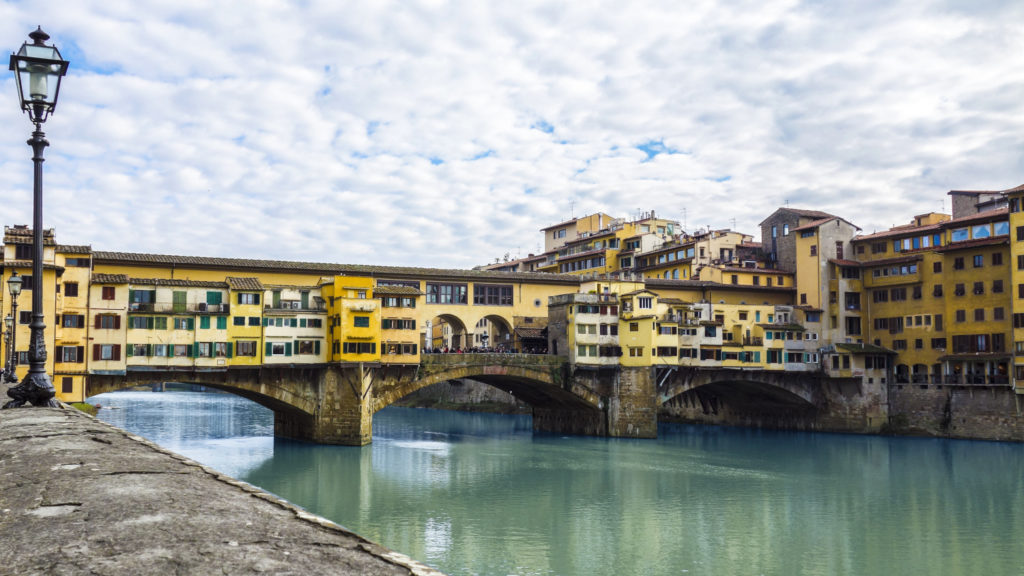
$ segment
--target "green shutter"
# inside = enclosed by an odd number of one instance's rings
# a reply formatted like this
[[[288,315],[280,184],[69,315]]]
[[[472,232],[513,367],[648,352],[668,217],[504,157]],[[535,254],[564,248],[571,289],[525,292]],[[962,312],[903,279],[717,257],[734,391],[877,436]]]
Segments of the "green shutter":
[[[146,347],[146,356],[150,357],[153,356],[153,345],[151,344],[147,344]]]
[[[268,323],[269,319],[265,317],[263,319],[263,325],[264,327],[268,326]]]
[[[281,304],[281,294],[280,290],[276,290],[272,292],[272,308],[280,308]]]
[[[222,330],[227,328],[227,317],[225,316],[221,316],[217,317],[217,329],[221,329]]]
[[[133,352],[134,346],[131,344],[127,344],[126,347],[126,353],[127,357],[131,357],[133,356]]]
[[[268,356],[272,356],[272,343],[267,341],[266,346],[266,350],[265,355]]]
[[[286,342],[285,345],[285,355],[288,356],[292,356],[292,343],[290,342]]]
[[[189,357],[194,358],[196,357],[195,353],[198,347],[197,345],[195,346],[192,344],[187,344],[186,347],[186,356]]]
[[[233,343],[231,342],[227,342],[226,345],[226,357],[230,359],[231,358],[233,357]]]
[[[307,327],[307,319],[305,318],[303,318],[299,320],[299,326],[304,328]]]
[[[254,303],[255,305],[259,305],[260,303],[260,294],[256,293],[258,294],[254,294]]]
[[[210,327],[210,317],[208,316],[204,316],[200,318],[200,328],[203,329],[209,329]]]
[[[191,317],[187,319],[187,329],[190,330],[194,330],[195,324],[195,319]]]
[[[314,344],[314,353],[318,355],[320,354],[320,341],[315,339]]]

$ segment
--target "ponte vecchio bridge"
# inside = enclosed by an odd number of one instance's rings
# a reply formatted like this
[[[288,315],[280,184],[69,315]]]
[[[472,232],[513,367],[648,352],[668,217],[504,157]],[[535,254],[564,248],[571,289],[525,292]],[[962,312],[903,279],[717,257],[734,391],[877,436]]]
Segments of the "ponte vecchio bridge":
[[[267,366],[209,371],[130,371],[123,375],[90,375],[87,394],[92,395],[138,385],[167,381],[199,384],[237,394],[271,409],[275,415],[275,435],[327,444],[364,445],[371,442],[373,414],[416,390],[444,381],[470,379],[510,392],[533,407],[534,431],[598,436],[656,438],[659,408],[675,403],[677,412],[690,413],[690,419],[710,422],[852,432],[872,432],[880,423],[870,417],[877,401],[860,389],[860,379],[823,378],[812,374],[791,374],[763,371],[691,368],[667,371],[649,367],[619,367],[596,370],[571,368],[564,356],[509,354],[428,354],[416,365],[373,365]]]

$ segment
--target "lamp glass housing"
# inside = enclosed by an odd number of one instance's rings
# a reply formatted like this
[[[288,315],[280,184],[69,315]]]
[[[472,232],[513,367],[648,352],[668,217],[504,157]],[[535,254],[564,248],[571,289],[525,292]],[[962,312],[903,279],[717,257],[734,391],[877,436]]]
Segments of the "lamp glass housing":
[[[33,43],[25,42],[17,53],[10,56],[10,70],[14,71],[22,108],[32,116],[34,122],[43,122],[55,109],[59,95],[61,79],[67,72],[69,62],[62,59],[59,50],[54,46],[48,46],[43,42],[50,37],[40,29],[30,34]]]

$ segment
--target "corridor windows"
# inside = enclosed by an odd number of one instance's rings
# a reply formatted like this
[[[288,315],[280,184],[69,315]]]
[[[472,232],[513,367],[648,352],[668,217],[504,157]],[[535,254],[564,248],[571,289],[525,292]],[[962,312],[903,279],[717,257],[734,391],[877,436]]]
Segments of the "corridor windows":
[[[466,284],[434,283],[426,283],[426,302],[429,304],[467,304],[468,289]]]
[[[370,325],[370,316],[353,316],[353,326],[356,327],[368,328]]]
[[[257,341],[253,340],[254,341],[237,341],[237,356],[255,357],[257,354]]]
[[[474,305],[494,305],[511,306],[513,303],[513,287],[510,285],[486,285],[476,284],[474,287]]]

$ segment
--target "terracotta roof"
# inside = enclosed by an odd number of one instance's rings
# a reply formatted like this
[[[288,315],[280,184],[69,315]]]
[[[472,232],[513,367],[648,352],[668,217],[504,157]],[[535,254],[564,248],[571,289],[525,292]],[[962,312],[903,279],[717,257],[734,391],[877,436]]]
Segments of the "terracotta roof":
[[[885,354],[894,355],[897,353],[883,347],[871,344],[853,343],[838,343],[834,345],[836,348],[849,353],[856,354]]]
[[[32,260],[6,260],[0,261],[1,267],[16,268],[32,268],[33,264]],[[57,266],[52,263],[44,262],[43,267],[46,269],[55,269],[61,271],[65,270],[65,266]]]
[[[908,263],[915,262],[922,260],[922,255],[917,254],[907,256],[860,262],[860,266],[865,268],[877,266],[883,266],[887,265]]]
[[[56,251],[60,253],[83,254],[87,254],[91,253],[91,246],[60,245],[56,245]]]
[[[863,264],[857,261],[842,259],[829,259],[829,262],[842,266],[853,267],[859,267]]]
[[[661,297],[658,302],[673,305],[687,305],[691,303],[678,298],[666,297]]]
[[[148,286],[163,286],[188,287],[228,288],[227,282],[203,281],[196,281],[184,279],[166,279],[152,278],[148,279],[142,278],[130,278],[129,283],[133,285]]]
[[[232,290],[249,291],[263,291],[264,287],[260,281],[256,278],[248,277],[229,277],[231,276],[225,278],[226,282]]]
[[[97,273],[91,275],[91,283],[96,284],[127,284],[129,280],[128,276],[124,274],[107,274]]]
[[[767,218],[760,223],[759,226],[764,224],[766,222],[773,216],[778,213],[784,211],[796,214],[802,217],[820,219],[825,219],[834,217],[834,215],[822,211],[802,209],[792,208],[785,206],[777,209]]]
[[[546,337],[543,333],[544,329],[542,328],[517,327],[514,330],[517,336],[521,338],[542,339]]]
[[[1008,207],[1004,207],[999,209],[977,213],[943,222],[941,225],[945,228],[954,227],[957,225],[975,221],[980,221],[996,219],[1001,216],[1008,214]]]
[[[409,296],[422,295],[423,293],[419,289],[408,286],[378,286],[373,288],[373,292],[375,296],[384,295],[404,295]]]
[[[1009,244],[1009,238],[1007,235],[995,236],[995,237],[964,241],[952,243],[947,245],[935,248],[935,252],[946,252],[985,246],[1004,244]]]
[[[829,217],[816,220],[793,229],[791,232],[795,232],[819,227],[834,220],[839,220],[845,222],[860,231],[860,228],[854,224],[838,216],[829,216]]]
[[[980,191],[958,190],[951,190],[946,194],[951,195],[970,195],[974,196],[986,194],[1000,194],[1000,191]]]
[[[906,235],[908,236],[922,233],[923,232],[930,232],[941,229],[943,223],[937,223],[935,224],[920,226],[916,226],[912,224],[894,227],[888,230],[865,235],[859,235],[853,238],[850,242],[855,242],[871,240],[886,237],[901,236]]]
[[[1007,190],[1002,191],[1003,194],[1014,193],[1024,191],[1024,184],[1023,184]]]
[[[95,264],[133,264],[141,266],[166,267],[170,266],[255,271],[283,271],[313,274],[361,276],[410,276],[422,278],[436,277],[443,278],[487,279],[504,281],[519,280],[542,283],[579,285],[579,278],[573,275],[530,272],[510,272],[369,265],[322,263],[188,256],[96,251],[92,253]]]

